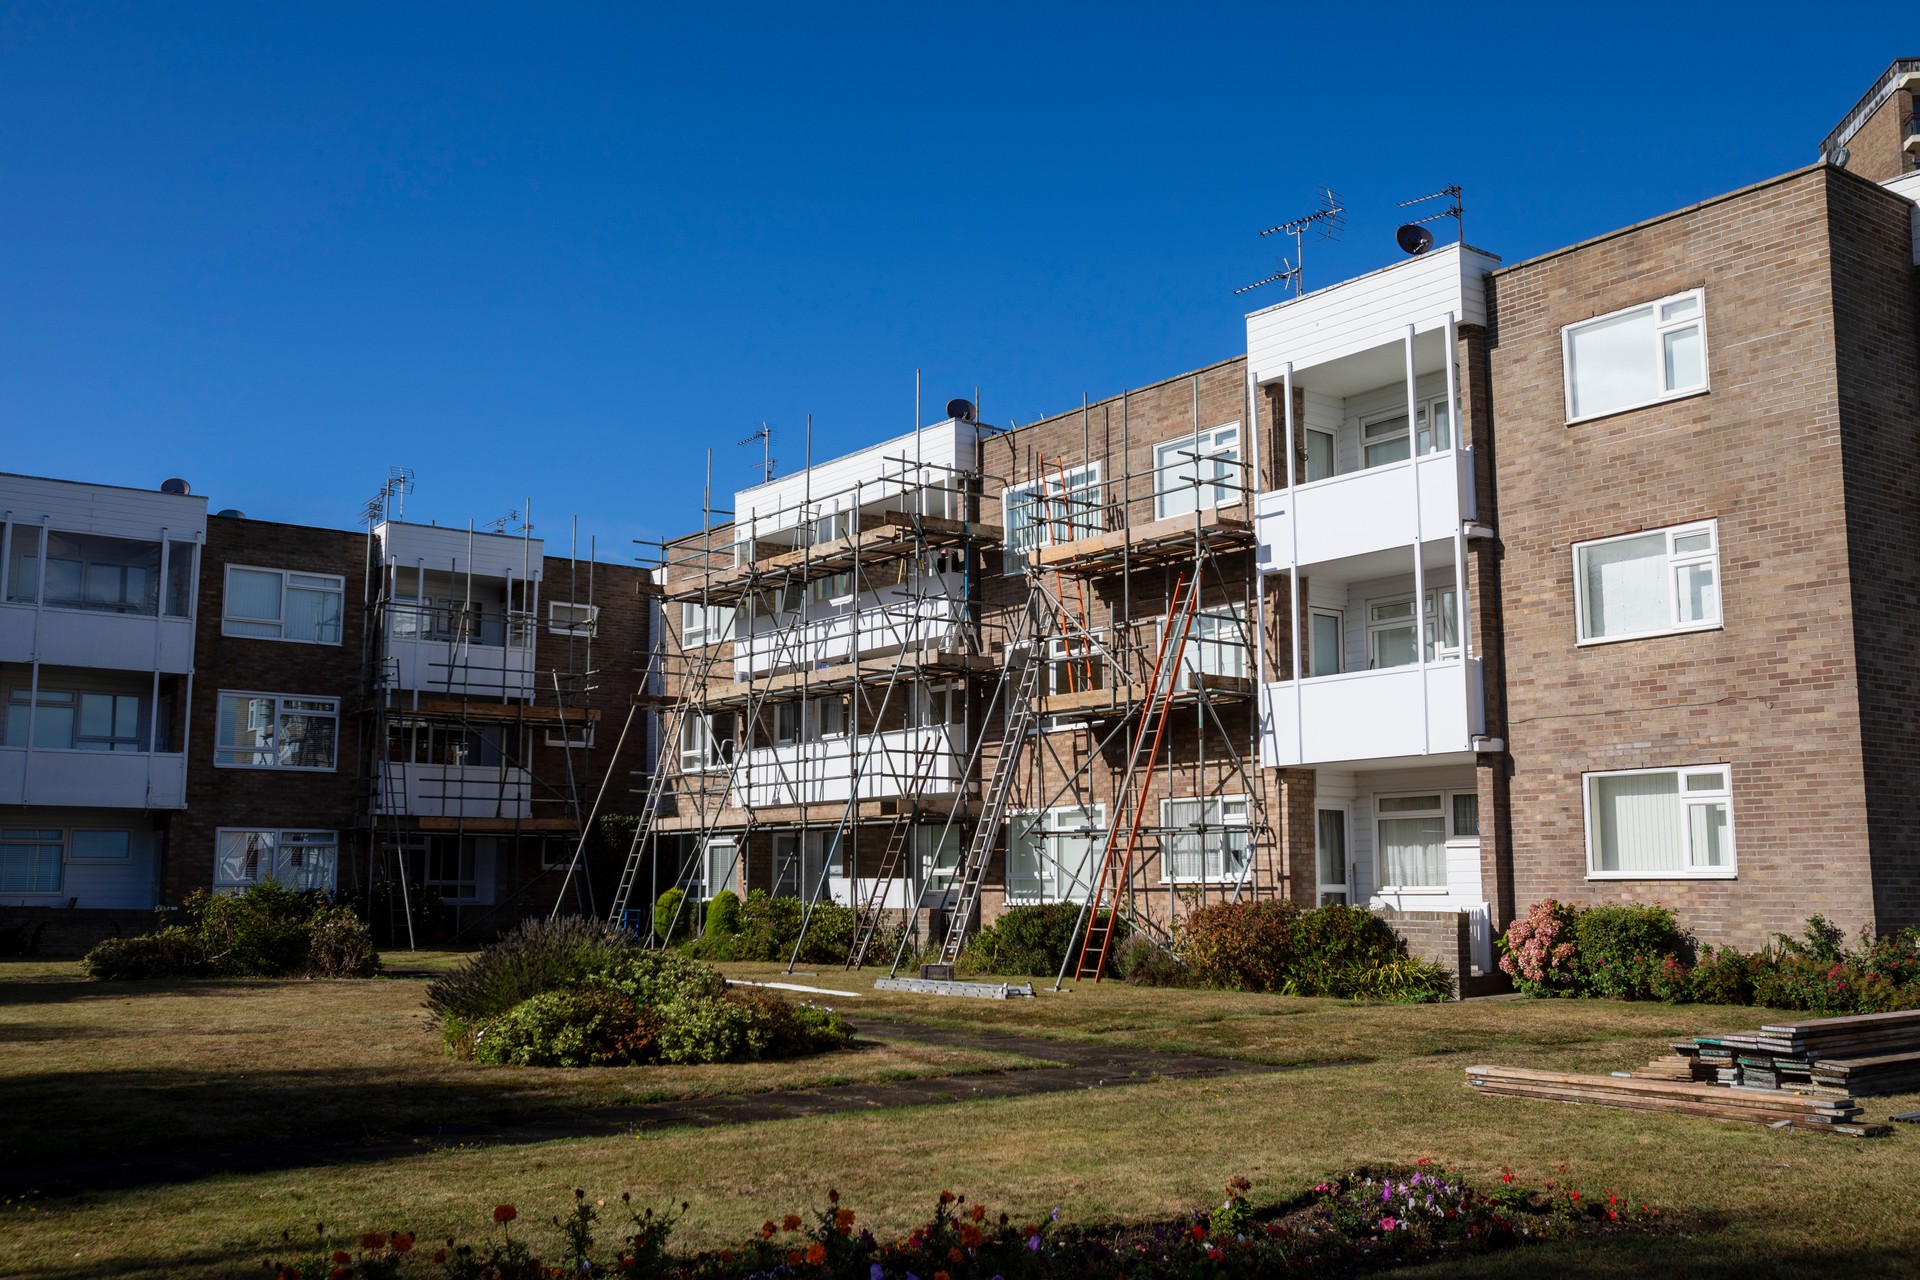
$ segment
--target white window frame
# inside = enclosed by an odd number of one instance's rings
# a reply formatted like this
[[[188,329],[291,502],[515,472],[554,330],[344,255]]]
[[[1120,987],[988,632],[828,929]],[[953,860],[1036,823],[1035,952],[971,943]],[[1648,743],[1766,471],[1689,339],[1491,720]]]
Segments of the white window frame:
[[[443,902],[452,905],[476,904],[483,901],[480,889],[480,861],[477,841],[456,835],[425,844],[422,849],[422,884]],[[437,877],[433,874],[435,857],[444,857],[450,847],[454,863],[455,877]]]
[[[1459,631],[1459,607],[1458,592],[1453,584],[1448,583],[1428,588],[1421,608],[1412,616],[1381,621],[1373,617],[1377,608],[1413,604],[1415,597],[1411,591],[1370,599],[1365,602],[1367,613],[1366,658],[1369,670],[1394,670],[1419,665],[1419,660],[1385,667],[1377,665],[1374,635],[1379,632],[1413,629],[1417,646],[1422,646],[1428,664],[1459,659],[1463,653]],[[1442,644],[1443,601],[1451,595],[1455,635],[1452,645]]]
[[[339,698],[312,695],[224,689],[218,691],[216,699],[214,762],[215,768],[320,773],[338,772],[341,748],[341,702]],[[265,763],[239,763],[221,759],[222,753],[245,752],[253,754],[277,753],[281,735],[280,728],[288,702],[327,702],[332,704],[332,712],[301,708],[291,714],[332,718],[334,726],[332,762],[326,766],[282,764],[276,760]],[[272,705],[273,727],[271,746],[251,747],[220,740],[221,707],[227,698],[270,700]]]
[[[1581,646],[1609,644],[1661,636],[1724,629],[1724,581],[1721,568],[1717,518],[1673,526],[1647,529],[1574,543],[1571,549],[1574,580],[1576,643]],[[1587,636],[1586,590],[1583,554],[1590,548],[1664,533],[1667,545],[1665,579],[1670,626],[1638,632]],[[1711,565],[1714,577],[1714,616],[1694,623],[1679,621],[1679,575],[1683,569],[1703,564]],[[1710,535],[1713,544],[1705,551],[1676,552],[1675,539],[1704,532]]]
[[[245,564],[227,564],[223,576],[222,603],[222,635],[239,638],[340,647],[345,641],[345,581],[344,576]],[[333,585],[292,584],[303,590],[336,592],[339,601],[338,624],[340,638],[332,640],[309,640],[285,635],[288,590],[294,577],[329,583]],[[233,615],[228,610],[228,601],[231,597],[231,575],[235,570],[278,575],[280,579],[280,617],[275,620],[248,618]],[[281,635],[264,635],[232,629],[236,624],[247,626],[279,625]]]
[[[714,730],[718,713],[703,713],[687,711],[680,722],[677,750],[680,772],[684,774],[711,772],[730,768],[732,751],[722,745],[729,743],[729,739],[716,737]]]
[[[1058,806],[1046,809],[1017,811],[1009,814],[1009,842],[1004,879],[1005,900],[1011,904],[1082,902],[1091,895],[1093,882],[1099,875],[1102,846],[1107,828],[1107,808],[1103,803],[1084,806]],[[1058,841],[1065,836],[1079,837],[1083,825],[1090,827],[1086,884],[1080,897],[1061,893],[1062,870],[1056,850]],[[1025,882],[1017,888],[1014,880],[1012,842],[1019,822],[1031,823],[1037,834],[1038,879],[1046,880],[1045,886],[1032,893]],[[1062,824],[1072,818],[1072,826]]]
[[[1419,790],[1378,793],[1373,798],[1374,879],[1378,887],[1376,894],[1382,896],[1446,896],[1450,891],[1447,874],[1445,845],[1452,838],[1451,805],[1451,791],[1443,787]],[[1387,877],[1385,842],[1381,835],[1381,824],[1386,821],[1425,818],[1438,817],[1442,822],[1441,884],[1404,886],[1389,883]],[[1381,800],[1425,798],[1429,796],[1438,796],[1437,808],[1383,812],[1380,805]]]
[[[816,578],[809,583],[809,595],[814,603],[824,605],[840,605],[851,601],[855,594],[854,573],[849,570]]]
[[[851,712],[850,700],[847,694],[831,693],[817,696],[811,700],[811,727],[814,741],[828,741],[846,738],[850,734]],[[828,708],[838,705],[838,727],[829,729],[829,717],[826,713]]]
[[[696,601],[683,601],[682,608],[681,646],[683,650],[734,641],[737,622],[737,610],[731,605],[705,605]]]
[[[1731,784],[1732,765],[1726,762],[1618,770],[1593,771],[1581,774],[1584,833],[1585,837],[1588,880],[1633,880],[1650,881],[1738,878],[1737,831]],[[1681,868],[1667,872],[1606,871],[1597,868],[1596,812],[1592,802],[1592,781],[1612,777],[1653,775],[1668,774],[1676,777],[1678,822],[1680,827]],[[1721,804],[1725,807],[1728,862],[1723,866],[1695,866],[1689,807],[1702,804]],[[1687,790],[1687,775],[1718,772],[1727,784],[1719,789]]]
[[[1199,430],[1197,444],[1192,432],[1153,446],[1155,519],[1162,519],[1235,505],[1240,501],[1238,480],[1242,454],[1241,423],[1235,421]],[[1192,494],[1195,506],[1170,511],[1168,499],[1184,491]],[[1206,477],[1203,469],[1211,464],[1216,474]],[[1221,438],[1231,433],[1231,441],[1223,444]]]
[[[10,826],[0,826],[0,847],[35,848],[58,847],[60,853],[53,863],[56,874],[56,884],[50,888],[15,889],[11,888],[0,890],[9,898],[55,898],[66,892],[65,866],[70,859],[70,848],[67,829],[61,828],[32,826],[22,823]]]
[[[78,862],[108,864],[123,864],[131,862],[133,853],[132,831],[124,828],[98,828],[70,828],[67,833],[65,860],[69,862]],[[124,843],[124,851],[113,854],[87,854],[79,852],[80,842],[75,838],[82,835],[115,835],[121,837]]]
[[[566,601],[549,601],[549,632],[555,634],[589,636],[596,634],[597,626],[598,606]]]
[[[702,841],[700,851],[700,876],[701,899],[708,902],[722,889],[733,889],[740,874],[739,844],[734,836],[713,836]],[[726,859],[725,877],[717,887],[713,882],[714,859],[723,852]],[[736,896],[744,896],[735,888]]]
[[[1055,635],[1047,639],[1047,668],[1043,673],[1045,696],[1057,696],[1105,689],[1107,657],[1103,647],[1106,628],[1089,628],[1086,633],[1076,631],[1069,635]],[[1084,682],[1085,688],[1071,687]]]
[[[1354,895],[1353,838],[1353,824],[1349,806],[1345,803],[1316,805],[1314,814],[1315,865],[1316,873],[1316,906],[1329,905],[1330,899],[1337,895],[1339,904],[1352,905]],[[1324,875],[1324,859],[1327,851],[1322,840],[1322,817],[1327,814],[1339,815],[1342,836],[1341,865],[1342,878],[1337,882],[1327,880]]]
[[[265,878],[273,878],[273,870],[280,865],[282,850],[297,849],[301,850],[331,848],[332,862],[325,891],[331,893],[337,889],[340,851],[338,831],[303,828],[291,829],[268,829],[252,827],[218,827],[215,832],[216,848],[213,888],[215,893],[239,892]],[[268,868],[267,874],[235,879],[222,877],[220,847],[223,838],[229,835],[265,835],[273,837],[274,846],[272,852],[274,866]]]
[[[1247,794],[1169,797],[1160,801],[1161,847],[1161,883],[1177,885],[1231,885],[1251,880],[1252,842],[1251,806]],[[1172,873],[1173,852],[1170,846],[1176,835],[1172,814],[1174,805],[1199,803],[1204,833],[1190,832],[1201,840],[1200,857],[1202,875],[1198,877],[1174,877]],[[1228,872],[1227,837],[1234,832],[1241,832],[1245,839],[1243,868],[1237,873]],[[1212,874],[1208,864],[1217,858],[1220,873]],[[1209,817],[1208,810],[1217,806],[1219,821]],[[1217,840],[1217,848],[1208,847]]]
[[[1709,392],[1711,388],[1711,363],[1703,288],[1696,288],[1583,319],[1562,327],[1562,356],[1564,407],[1567,425],[1573,425]],[[1698,329],[1700,343],[1701,377],[1700,383],[1660,390],[1650,398],[1584,415],[1576,415],[1573,379],[1573,335],[1580,330],[1642,311],[1651,312],[1654,323],[1650,354],[1654,369],[1653,386],[1665,389],[1664,341],[1667,334],[1693,327]],[[1691,298],[1699,303],[1693,314],[1673,320],[1662,321],[1662,310],[1673,304]]]
[[[805,701],[790,699],[773,703],[773,745],[778,746],[796,745],[806,740],[808,731],[808,713]]]
[[[1304,655],[1310,674],[1308,678],[1343,673],[1347,668],[1345,611],[1337,608],[1310,606],[1309,610],[1308,647]],[[1321,618],[1331,619],[1338,634],[1333,653],[1333,670],[1324,672],[1313,671],[1319,664],[1322,656],[1319,645],[1315,641],[1314,623]]]
[[[564,725],[546,730],[544,737],[545,745],[558,748],[589,749],[593,747],[595,742],[595,723],[588,722],[578,726],[578,732],[570,732],[570,726]]]
[[[1006,487],[1002,493],[1004,573],[1022,575],[1028,571],[1028,553],[1055,544],[1054,526],[1064,524],[1071,537],[1061,541],[1070,541],[1104,532],[1102,465],[1098,460],[1065,471],[1060,476],[1046,476]],[[1016,531],[1012,517],[1016,502],[1034,498],[1033,504],[1042,513],[1030,524]],[[1057,503],[1068,508],[1059,515],[1049,509]]]
[[[1303,426],[1303,441],[1306,445],[1305,458],[1300,462],[1301,477],[1296,484],[1310,484],[1338,476],[1339,455],[1338,448],[1339,434],[1337,430]],[[1316,436],[1326,439],[1327,470],[1324,475],[1316,476],[1312,474],[1313,455],[1312,440]]]

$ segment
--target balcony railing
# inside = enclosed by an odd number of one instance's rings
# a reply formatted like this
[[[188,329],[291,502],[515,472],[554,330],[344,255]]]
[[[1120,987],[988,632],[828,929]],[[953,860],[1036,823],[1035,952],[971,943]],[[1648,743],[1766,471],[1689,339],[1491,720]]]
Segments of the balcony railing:
[[[1345,673],[1265,685],[1262,694],[1262,763],[1274,767],[1372,761],[1472,752],[1474,737],[1484,731],[1484,698],[1480,660],[1451,658],[1431,663]]]
[[[531,778],[527,770],[486,766],[471,766],[406,763],[389,765],[380,785],[379,812],[383,814],[428,817],[523,819],[530,817]]]
[[[854,737],[840,737],[754,749],[746,752],[738,767],[736,801],[754,807],[845,802],[852,791],[857,768],[860,799],[896,798],[916,789],[926,794],[951,793],[961,785],[965,763],[957,732],[949,726],[930,726]]]
[[[64,806],[127,809],[181,809],[185,807],[185,755],[178,753],[117,752],[9,747],[0,749],[0,805]]]
[[[1417,467],[1419,536],[1422,542],[1452,538],[1462,522],[1477,518],[1472,448],[1460,448],[1339,475],[1262,494],[1257,512],[1262,564],[1272,567],[1318,564],[1410,545],[1413,540],[1416,504],[1413,472]]]

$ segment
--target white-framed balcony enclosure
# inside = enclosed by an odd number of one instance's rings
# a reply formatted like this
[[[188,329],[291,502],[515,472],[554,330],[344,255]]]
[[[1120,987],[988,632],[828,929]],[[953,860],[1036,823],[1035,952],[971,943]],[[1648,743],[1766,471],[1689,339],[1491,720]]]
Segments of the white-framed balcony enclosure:
[[[180,706],[185,696],[186,677],[38,664],[0,664],[0,805],[65,806],[125,810],[185,808],[186,751]]]
[[[950,795],[962,788],[966,770],[965,728],[956,723],[851,735],[832,736],[748,749],[741,755],[734,773],[735,803],[755,808],[887,799],[911,795]]]
[[[765,888],[775,896],[813,897],[818,891],[821,901],[899,912],[915,909],[946,909],[951,903],[964,834],[959,827],[930,821],[912,828],[902,873],[883,879],[868,874],[881,857],[891,828],[891,819],[878,823],[862,823],[851,827],[783,829],[770,834],[772,882],[749,887]],[[705,896],[710,898],[718,871],[709,860]]]
[[[206,525],[205,498],[0,474],[0,662],[56,661],[64,665],[180,675],[193,668],[193,618]]]
[[[378,813],[386,815],[504,820],[524,820],[531,817],[532,779],[521,754],[522,734],[514,725],[468,725],[457,722],[396,717],[387,722],[388,753],[378,783]]]
[[[524,700],[537,696],[533,677],[544,543],[529,537],[388,522],[374,529],[379,558],[379,665],[382,684],[405,705],[409,695]]]
[[[1485,731],[1481,665],[1472,648],[1474,601],[1466,540],[1478,514],[1473,452],[1463,430],[1460,328],[1485,324],[1484,277],[1498,260],[1456,245],[1249,315],[1249,378],[1278,401],[1273,484],[1257,498],[1256,523],[1262,573],[1286,575],[1284,606],[1296,620],[1278,670],[1261,681],[1262,761],[1271,767],[1473,757],[1473,739]]]

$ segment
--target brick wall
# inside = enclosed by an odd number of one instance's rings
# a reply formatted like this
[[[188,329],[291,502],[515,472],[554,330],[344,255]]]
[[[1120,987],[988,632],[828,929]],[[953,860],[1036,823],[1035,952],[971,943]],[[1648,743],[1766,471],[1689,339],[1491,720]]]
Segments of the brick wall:
[[[1851,153],[1848,171],[1877,184],[1911,171],[1915,166],[1904,150],[1904,124],[1913,111],[1914,96],[1908,90],[1896,90],[1863,124],[1846,145]]]
[[[1818,910],[1851,929],[1873,917],[1841,408],[1835,389],[1835,331],[1827,169],[1790,175],[1495,274],[1498,325],[1490,360],[1498,401],[1498,481],[1515,901],[1519,908],[1548,895],[1584,902],[1639,900],[1667,902],[1705,941],[1755,945]],[[1607,881],[1587,878],[1581,775],[1587,771],[1724,762],[1731,765],[1738,879]],[[1704,519],[1719,521],[1723,629],[1584,647],[1575,644],[1572,543]],[[1568,426],[1563,401],[1561,328],[1572,322],[1704,286],[1711,392]]]

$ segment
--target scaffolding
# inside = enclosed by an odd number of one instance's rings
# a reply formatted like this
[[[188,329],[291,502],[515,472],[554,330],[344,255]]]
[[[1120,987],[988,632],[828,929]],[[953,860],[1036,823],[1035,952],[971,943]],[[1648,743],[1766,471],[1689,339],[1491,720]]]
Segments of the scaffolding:
[[[661,937],[673,937],[721,888],[765,888],[803,900],[802,943],[821,903],[843,893],[859,923],[848,960],[861,964],[882,918],[899,918],[916,930],[952,904],[949,833],[970,831],[977,813],[970,773],[978,743],[972,730],[976,686],[999,671],[992,627],[981,624],[977,559],[1000,531],[979,521],[980,471],[924,456],[925,427],[895,452],[879,456],[869,474],[831,491],[815,492],[810,458],[796,497],[741,515],[714,507],[709,471],[700,534],[647,547],[643,561],[662,584],[666,609],[652,656],[665,760],[645,797],[607,919],[652,935],[658,932],[632,905],[644,882],[650,905],[670,886],[683,894]]]
[[[438,891],[452,914],[452,939],[484,932],[525,913],[528,897],[541,885],[560,876],[555,908],[572,891],[575,911],[594,911],[592,879],[573,875],[590,833],[579,803],[584,781],[593,776],[598,710],[588,704],[601,679],[594,651],[598,611],[595,561],[588,554],[583,597],[577,531],[569,548],[569,613],[548,628],[552,659],[535,660],[545,548],[536,548],[529,524],[519,532],[519,564],[494,573],[477,571],[476,547],[488,545],[499,560],[501,534],[465,529],[463,551],[403,560],[392,545],[395,534],[442,546],[459,531],[389,522],[378,508],[369,510],[364,582],[363,695],[359,702],[361,776],[356,791],[356,818],[367,853],[366,901],[384,889],[388,928],[414,945],[421,890]],[[609,777],[620,761],[632,720],[631,715],[603,769]],[[539,768],[537,737],[559,750],[558,767]],[[607,788],[604,779],[595,795],[596,813]]]

